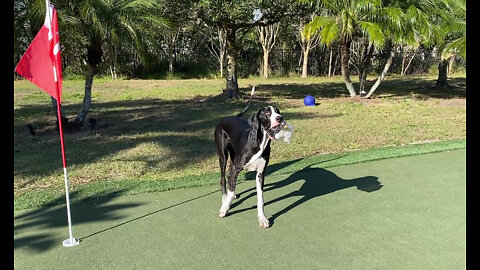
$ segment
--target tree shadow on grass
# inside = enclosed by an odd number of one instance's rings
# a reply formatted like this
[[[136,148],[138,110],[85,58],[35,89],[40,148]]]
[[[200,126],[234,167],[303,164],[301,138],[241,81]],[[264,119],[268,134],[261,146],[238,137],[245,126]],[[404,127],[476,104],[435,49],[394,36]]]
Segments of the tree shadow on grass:
[[[82,166],[139,146],[143,144],[153,143],[161,147],[163,154],[146,157],[142,154],[130,161],[141,162],[143,167],[138,171],[140,175],[162,164],[162,170],[181,170],[190,165],[210,159],[216,155],[212,134],[217,123],[222,117],[235,114],[243,109],[249,98],[250,87],[241,88],[242,95],[238,101],[228,101],[219,96],[199,97],[182,100],[166,100],[151,98],[105,102],[94,102],[89,117],[97,119],[95,127],[91,128],[88,123],[79,131],[65,134],[67,158],[70,165]],[[14,168],[16,175],[30,180],[18,184],[21,189],[33,183],[36,178],[48,175],[59,167],[61,156],[58,146],[58,132],[55,127],[55,117],[50,104],[42,105],[22,105],[15,109],[14,138],[14,153],[15,157]],[[268,97],[276,96],[288,99],[302,99],[307,94],[312,94],[318,98],[331,98],[348,96],[343,82],[295,83],[273,83],[257,84],[258,93],[246,117],[262,107],[272,103]],[[375,93],[384,97],[405,96],[414,96],[421,99],[436,98],[464,98],[467,90],[456,88],[443,90],[428,88],[434,81],[419,77],[407,77],[405,78],[388,78]],[[285,118],[292,121],[320,116],[304,111],[297,113],[285,113]],[[71,118],[78,108],[78,104],[68,104],[63,106],[65,114]],[[35,136],[30,135],[24,126],[29,123],[37,129]],[[452,78],[448,80],[452,85],[465,83],[465,78]],[[48,115],[52,121],[48,123],[42,116]],[[340,113],[324,117],[341,117]]]
[[[302,186],[297,190],[292,191],[280,196],[265,202],[265,208],[272,204],[281,202],[290,198],[298,198],[295,202],[291,203],[281,210],[272,214],[269,220],[272,226],[276,219],[294,209],[311,200],[324,195],[352,187],[355,187],[359,190],[365,192],[373,192],[380,189],[384,186],[378,181],[378,177],[372,176],[364,176],[352,179],[343,179],[339,177],[334,173],[328,170],[321,168],[312,168],[313,164],[306,167],[290,175],[286,178],[277,182],[266,184],[264,187],[264,192],[287,188],[288,186],[300,181],[303,182]],[[254,187],[238,194],[239,200],[233,203],[229,215],[232,215],[246,211],[256,209],[256,205],[246,208],[233,210],[250,197],[256,196],[256,191]],[[245,196],[240,196],[247,192],[251,192]],[[268,207],[266,211],[268,214]]]
[[[110,203],[111,200],[124,192],[124,190],[105,194],[95,199],[87,198],[88,202],[83,201],[71,205],[73,233],[75,238],[81,241],[115,229],[181,205],[186,204],[218,192],[219,189],[167,206],[154,211],[133,217],[120,214],[117,212],[127,208],[138,207],[144,205],[140,203]],[[28,248],[34,252],[39,253],[60,245],[62,241],[68,238],[68,228],[66,206],[58,206],[49,208],[44,207],[29,211],[14,217],[14,249],[21,248]],[[99,222],[98,230],[82,236],[75,232],[76,225],[91,222]],[[47,231],[64,226],[65,230],[64,237],[60,240],[58,235]],[[112,221],[114,220],[124,220],[114,225],[102,228],[101,222]],[[53,205],[57,204],[64,203],[65,198],[59,197],[57,202],[52,202]],[[71,199],[75,199],[78,193],[73,191],[70,195]]]
[[[187,166],[200,162],[215,156],[216,152],[213,139],[214,130],[221,118],[230,115],[240,112],[245,106],[247,101],[241,101],[217,104],[206,101],[201,103],[196,99],[186,100],[181,102],[156,99],[141,99],[143,100],[96,103],[94,107],[102,109],[92,111],[89,116],[98,119],[95,127],[92,131],[87,124],[80,132],[65,134],[66,148],[68,164],[82,166],[139,146],[147,144],[160,147],[163,153],[149,153],[147,157],[143,154],[130,156],[126,159],[119,157],[115,160],[120,160],[140,162],[145,165],[138,172],[147,171],[151,168],[157,168],[160,163],[165,170],[181,170]],[[18,131],[14,134],[16,142],[14,146],[15,158],[14,168],[16,175],[28,177],[49,175],[53,171],[58,169],[61,153],[58,148],[59,142],[57,133],[53,121],[49,127],[38,131],[35,137],[25,132],[24,123],[15,122]],[[311,112],[285,114],[289,120],[306,119],[313,117]],[[260,101],[255,100],[245,117],[252,114],[257,110],[268,104]],[[31,109],[28,105],[15,110],[20,115]],[[74,109],[75,105],[68,105],[63,108],[67,114]],[[324,117],[337,117],[342,115],[328,115]],[[32,122],[33,126],[40,126],[40,123]],[[23,183],[23,187],[32,183]],[[51,109],[45,108],[46,112]]]
[[[55,246],[60,245],[62,241],[68,238],[68,226],[66,205],[61,206],[47,207],[34,209],[14,217],[14,249],[21,248],[28,248],[35,252],[40,252],[48,250]],[[142,204],[136,203],[120,203],[110,204],[111,200],[123,192],[123,190],[105,194],[88,203],[84,203],[80,202],[71,204],[72,221],[74,237],[76,237],[75,232],[75,225],[94,222],[121,219],[126,217],[118,213],[120,210],[133,207],[138,207]],[[50,230],[61,227],[65,228],[64,239],[58,239],[58,236]],[[59,196],[51,205],[65,204],[65,197]],[[74,200],[78,192],[70,192],[70,198]]]
[[[412,97],[412,96],[423,99],[436,98],[442,99],[461,98],[466,98],[465,77],[448,78],[449,85],[441,88],[431,88],[435,81],[421,77],[387,77],[385,81],[381,84],[372,97]],[[350,97],[343,81],[336,81],[334,82],[325,82],[305,84],[297,83],[281,84],[277,83],[267,84],[267,83],[256,85],[260,92],[269,95],[293,99],[302,99],[307,95],[312,95],[317,98],[329,98]],[[376,80],[371,79],[366,82],[365,89],[368,90],[375,82]],[[356,81],[353,86],[358,90],[359,85]]]

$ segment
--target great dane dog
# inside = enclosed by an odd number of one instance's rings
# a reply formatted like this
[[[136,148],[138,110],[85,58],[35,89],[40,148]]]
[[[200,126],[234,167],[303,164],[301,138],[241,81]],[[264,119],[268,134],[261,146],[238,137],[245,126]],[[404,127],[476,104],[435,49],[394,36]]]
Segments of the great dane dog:
[[[264,173],[269,161],[270,153],[270,143],[285,124],[283,117],[275,106],[268,106],[261,109],[246,120],[240,117],[247,111],[251,104],[255,86],[252,89],[250,100],[248,104],[240,113],[235,116],[229,116],[222,119],[216,127],[214,134],[215,142],[219,157],[221,176],[220,182],[222,195],[222,203],[219,213],[219,217],[224,218],[227,214],[233,199],[236,198],[235,193],[236,181],[239,173],[244,169],[257,172],[256,177],[257,205],[259,225],[263,228],[271,227],[264,213],[263,191],[264,181]],[[226,183],[225,174],[228,157],[230,157],[230,163],[228,177],[228,192],[226,189]]]

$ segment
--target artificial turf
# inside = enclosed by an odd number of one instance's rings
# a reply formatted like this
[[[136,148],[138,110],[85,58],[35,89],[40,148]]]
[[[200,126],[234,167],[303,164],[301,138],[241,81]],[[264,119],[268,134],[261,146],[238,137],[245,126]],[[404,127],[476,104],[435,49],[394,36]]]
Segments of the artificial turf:
[[[328,168],[310,164],[294,172],[282,175],[271,174],[266,177],[265,196],[265,211],[273,226],[268,229],[259,229],[256,217],[256,199],[254,181],[245,181],[237,186],[238,198],[234,201],[229,214],[224,220],[217,217],[221,201],[219,187],[209,186],[170,191],[123,196],[112,194],[93,200],[72,204],[73,237],[81,239],[80,245],[70,248],[62,247],[61,242],[68,237],[65,206],[61,205],[14,212],[14,269],[222,269],[235,267],[242,269],[466,269],[466,149],[452,151],[374,161],[358,164]]]

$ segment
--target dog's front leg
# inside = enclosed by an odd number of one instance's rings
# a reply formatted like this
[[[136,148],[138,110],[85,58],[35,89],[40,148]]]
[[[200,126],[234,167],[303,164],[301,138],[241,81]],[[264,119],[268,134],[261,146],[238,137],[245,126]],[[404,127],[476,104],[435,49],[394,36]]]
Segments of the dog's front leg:
[[[268,219],[265,217],[264,210],[263,192],[264,182],[264,166],[260,167],[262,169],[257,171],[256,180],[257,201],[257,208],[258,214],[259,226],[263,228],[269,228],[270,226]]]

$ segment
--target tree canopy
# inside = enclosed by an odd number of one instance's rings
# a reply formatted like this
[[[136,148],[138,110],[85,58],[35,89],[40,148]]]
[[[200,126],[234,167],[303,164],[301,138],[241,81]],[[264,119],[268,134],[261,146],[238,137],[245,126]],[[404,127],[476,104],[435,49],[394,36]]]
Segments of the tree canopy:
[[[154,77],[171,76],[213,76],[226,64],[227,70],[225,74],[226,88],[234,97],[238,92],[237,77],[260,74],[264,59],[268,59],[272,75],[303,74],[321,75],[342,73],[350,96],[362,93],[367,74],[381,74],[393,51],[390,71],[404,74],[426,72],[434,65],[441,65],[438,70],[445,68],[445,61],[453,59],[463,65],[466,61],[466,0],[242,0],[194,0],[178,1],[156,0],[58,0],[52,2],[58,9],[62,50],[63,69],[66,74],[85,74],[87,82],[92,81],[95,74],[110,74],[114,79],[117,75],[134,77],[149,75]],[[15,65],[44,21],[44,0],[14,0],[14,63]],[[270,56],[265,58],[260,40],[262,32],[255,27],[265,27],[274,24],[278,26],[276,41],[269,50]],[[302,39],[308,39],[317,34],[320,45],[306,52]],[[226,58],[207,49],[208,44],[212,48],[224,46]],[[360,89],[354,89],[349,74],[359,75]],[[302,35],[298,35],[298,25],[306,25]],[[408,55],[408,71],[404,66]]]

